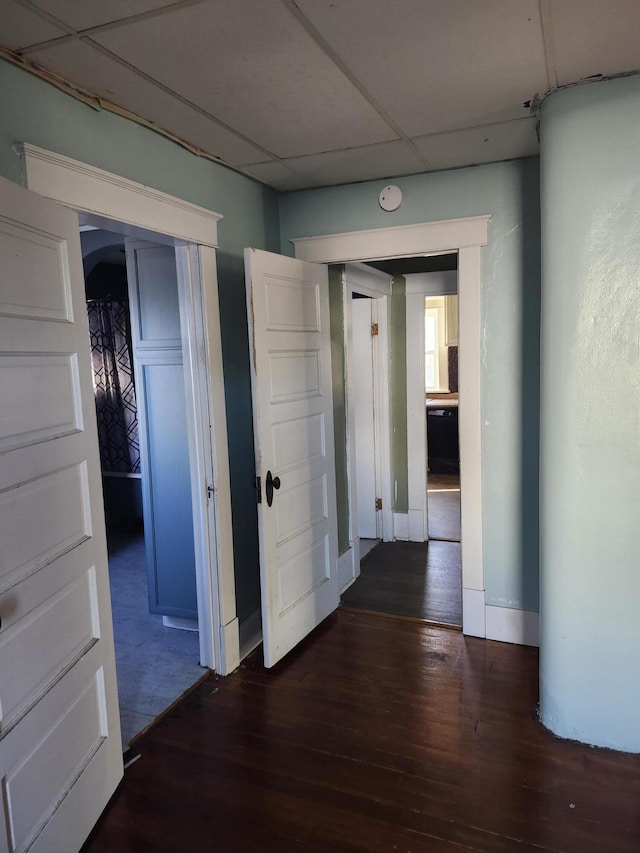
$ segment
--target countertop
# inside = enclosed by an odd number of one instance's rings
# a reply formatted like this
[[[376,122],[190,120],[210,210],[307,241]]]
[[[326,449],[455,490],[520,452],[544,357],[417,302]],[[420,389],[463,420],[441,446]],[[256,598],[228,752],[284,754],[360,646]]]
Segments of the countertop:
[[[426,409],[437,409],[454,407],[458,407],[458,398],[426,398]]]

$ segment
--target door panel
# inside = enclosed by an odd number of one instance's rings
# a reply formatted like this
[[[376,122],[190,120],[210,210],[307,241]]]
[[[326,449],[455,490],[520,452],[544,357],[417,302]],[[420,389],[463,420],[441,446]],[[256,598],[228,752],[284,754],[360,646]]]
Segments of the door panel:
[[[245,254],[252,362],[252,385],[257,474],[262,480],[262,499],[258,506],[265,666],[272,666],[339,605],[337,578],[337,537],[328,291],[327,268],[248,248]],[[273,504],[268,507],[266,485],[269,472],[280,484],[273,491]]]
[[[173,617],[197,620],[197,598],[194,537],[188,431],[175,250],[171,247],[133,240],[126,240],[127,265],[140,435],[146,558],[149,584],[149,604],[151,612]]]
[[[103,508],[77,215],[0,178],[0,399],[0,542],[0,777],[2,781],[0,816],[0,849],[62,852],[78,850],[123,775]]]
[[[371,328],[372,324],[372,300],[367,298],[352,299],[353,360],[352,401],[355,429],[355,460],[357,515],[357,533],[360,538],[377,539],[376,484],[375,423],[374,408],[373,355]]]

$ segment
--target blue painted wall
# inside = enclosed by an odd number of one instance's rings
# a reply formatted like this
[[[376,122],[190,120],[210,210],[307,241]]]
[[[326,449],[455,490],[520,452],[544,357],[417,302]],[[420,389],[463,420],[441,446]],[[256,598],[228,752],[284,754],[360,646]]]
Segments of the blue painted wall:
[[[557,734],[595,744],[640,752],[640,620],[637,612],[640,601],[640,76],[567,89],[544,100],[541,114],[543,259],[541,488],[541,600],[542,638],[540,677],[541,719]]]
[[[486,214],[490,214],[489,244],[483,251],[482,340],[482,418],[484,557],[487,604],[530,610],[538,610],[538,505],[540,256],[538,159],[532,159],[394,179],[404,192],[402,208],[390,215],[378,208],[378,195],[384,180],[287,194],[280,198],[281,252],[293,255],[291,238]],[[402,429],[401,419],[396,419],[395,427]]]
[[[0,175],[25,185],[21,162],[13,147],[16,142],[28,142],[116,173],[221,213],[225,217],[219,224],[218,274],[229,442],[238,616],[243,619],[259,606],[259,579],[257,565],[257,524],[253,484],[254,462],[244,276],[242,253],[245,246],[277,251],[279,246],[277,193],[231,170],[193,154],[151,130],[109,112],[94,109],[11,64],[0,60]]]

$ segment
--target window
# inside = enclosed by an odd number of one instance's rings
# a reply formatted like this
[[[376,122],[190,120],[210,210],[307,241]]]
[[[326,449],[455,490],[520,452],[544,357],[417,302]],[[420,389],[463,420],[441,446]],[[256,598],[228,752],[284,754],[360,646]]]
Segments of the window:
[[[438,313],[436,308],[427,308],[425,312],[425,387],[427,391],[435,391],[439,386],[439,364],[438,331]]]
[[[449,392],[448,367],[448,349],[446,345],[446,324],[445,297],[426,297],[425,302],[425,392]]]

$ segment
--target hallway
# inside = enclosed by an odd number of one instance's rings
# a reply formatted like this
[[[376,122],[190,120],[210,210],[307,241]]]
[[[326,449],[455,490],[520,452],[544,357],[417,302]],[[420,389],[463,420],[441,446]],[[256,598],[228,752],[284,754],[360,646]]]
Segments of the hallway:
[[[342,606],[350,609],[433,622],[459,628],[462,624],[462,593],[460,527],[460,474],[428,474],[428,525],[430,541],[421,543],[399,541],[379,544],[367,551],[361,561],[361,575],[342,596]],[[366,542],[368,547],[373,540],[360,540]]]

